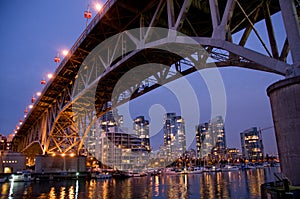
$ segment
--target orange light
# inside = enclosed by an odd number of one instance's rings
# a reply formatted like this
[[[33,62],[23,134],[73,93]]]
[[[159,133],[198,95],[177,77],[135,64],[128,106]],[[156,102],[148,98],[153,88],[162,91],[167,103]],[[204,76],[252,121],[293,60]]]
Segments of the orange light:
[[[33,107],[32,103],[30,106],[29,104],[29,109],[32,109]]]
[[[60,61],[60,57],[58,56],[57,55],[54,59],[55,64],[56,63],[59,63]]]
[[[64,153],[60,155],[63,157],[65,157],[65,153]]]
[[[37,92],[36,94],[37,96],[41,96],[42,93],[41,92]]]
[[[84,18],[90,19],[92,17],[92,13],[89,11],[85,11],[84,14]]]
[[[33,103],[34,103],[36,99],[35,100],[34,96],[32,96],[31,101]]]

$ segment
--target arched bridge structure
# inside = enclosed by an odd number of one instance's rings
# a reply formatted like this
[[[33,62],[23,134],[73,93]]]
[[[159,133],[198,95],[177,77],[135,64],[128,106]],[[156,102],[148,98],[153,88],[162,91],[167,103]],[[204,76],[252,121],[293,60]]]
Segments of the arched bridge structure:
[[[26,153],[29,155],[51,153],[64,153],[73,152],[80,155],[85,146],[85,141],[98,118],[111,109],[105,105],[111,101],[117,106],[152,90],[166,83],[198,70],[214,66],[220,67],[235,66],[279,74],[288,78],[300,76],[300,51],[299,14],[300,10],[298,1],[290,0],[174,0],[109,0],[98,14],[92,20],[55,71],[54,77],[45,87],[41,95],[35,102],[13,140],[13,150]],[[279,41],[274,31],[274,23],[270,16],[280,12],[282,16],[286,33],[286,37],[282,49],[278,45]],[[126,86],[118,85],[118,80],[130,70],[149,63],[159,66],[131,78]],[[263,47],[264,53],[246,47],[251,31],[255,34]],[[267,34],[267,39],[263,39],[255,28],[257,22],[265,23]],[[235,41],[233,37],[238,31],[241,36]],[[288,63],[287,58],[290,53],[292,60]],[[180,53],[176,53],[169,48],[175,49]]]

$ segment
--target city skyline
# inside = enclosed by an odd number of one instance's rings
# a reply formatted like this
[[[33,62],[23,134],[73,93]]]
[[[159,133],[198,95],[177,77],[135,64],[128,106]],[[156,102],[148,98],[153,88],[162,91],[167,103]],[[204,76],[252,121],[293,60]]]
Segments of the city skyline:
[[[87,2],[83,1],[78,1],[74,2],[69,0],[64,2],[56,1],[50,1],[38,2],[34,1],[22,2],[17,1],[1,2],[1,16],[3,20],[3,29],[1,29],[1,41],[4,46],[1,52],[1,58],[3,61],[1,77],[1,87],[2,93],[0,133],[7,135],[7,134],[12,133],[15,126],[23,116],[23,112],[30,103],[31,98],[37,91],[41,91],[43,87],[39,82],[45,77],[48,72],[54,72],[56,65],[53,61],[54,56],[56,56],[57,52],[65,48],[70,49],[85,27],[86,21],[83,17],[83,13],[87,8]],[[223,79],[227,95],[227,111],[225,121],[228,130],[229,136],[227,137],[229,146],[234,146],[239,138],[239,133],[248,128],[255,126],[263,128],[273,126],[270,108],[269,100],[266,94],[266,87],[284,77],[268,73],[254,71],[243,69],[229,68],[227,69],[220,69]],[[154,115],[158,112],[175,112],[180,115],[180,109],[176,105],[176,100],[170,104],[166,102],[156,100],[157,96],[167,99],[172,94],[162,88],[154,91],[139,99],[134,100],[130,106],[138,110],[131,109],[130,119],[143,113],[150,122],[150,129],[155,129],[150,133],[153,137],[160,130],[162,125],[151,126],[152,121],[157,121],[163,117],[159,115]],[[198,91],[203,87],[203,81],[195,74],[190,74],[187,78],[193,88],[198,98],[207,102],[200,105],[201,115],[199,123],[210,120],[209,108],[210,104],[206,96],[207,92],[202,93]],[[262,134],[266,139],[266,152],[273,154],[277,152],[275,141],[274,130],[270,129]],[[197,124],[187,124],[187,134],[194,134],[194,126]],[[181,84],[179,80],[170,84],[177,86]],[[196,107],[190,107],[190,113]],[[15,11],[12,17],[10,11]],[[183,103],[189,103],[188,99]],[[190,121],[188,117],[185,121]]]
[[[129,126],[124,126],[123,121],[123,115],[119,114],[117,109],[113,109],[101,117],[99,118],[100,126],[102,126],[100,129],[109,124],[110,124],[110,127],[115,127],[120,128],[121,131],[127,134],[136,136],[143,140],[147,149],[149,147],[155,151],[159,149],[159,147],[169,145],[171,140],[170,133],[176,135],[175,129],[171,130],[170,126],[176,126],[176,120],[180,120],[183,121],[183,126],[179,128],[183,131],[185,136],[184,118],[177,114],[170,111],[162,116],[165,118],[162,122],[164,127],[161,132],[159,132],[157,137],[153,136],[149,138],[149,128],[150,122],[142,115],[137,116],[132,120],[133,126],[132,130]],[[217,133],[215,138],[210,138],[210,140],[204,142],[208,142],[210,146],[209,147],[205,147],[206,153],[211,153],[211,150],[215,148],[219,152],[223,150],[228,149],[234,148],[239,149],[242,154],[243,144],[241,140],[236,148],[236,146],[227,145],[226,133],[225,124],[221,116],[217,116],[205,122],[195,126],[196,128],[194,138],[190,146],[186,145],[185,150],[193,149],[197,152],[197,143],[201,140],[197,141],[198,130],[204,132],[206,136],[215,132]],[[256,126],[240,131],[240,135],[253,129],[256,131],[261,133],[264,129],[257,128]],[[219,137],[222,133],[222,140],[217,143],[217,137]],[[260,142],[264,142],[261,136],[260,138]],[[169,121],[167,126],[166,121]],[[219,144],[214,146],[215,145],[211,143]],[[167,140],[167,133],[169,137]],[[274,155],[273,153],[268,155]],[[102,124],[104,121],[104,125]],[[206,154],[202,154],[205,156]],[[263,154],[266,155],[267,153]]]

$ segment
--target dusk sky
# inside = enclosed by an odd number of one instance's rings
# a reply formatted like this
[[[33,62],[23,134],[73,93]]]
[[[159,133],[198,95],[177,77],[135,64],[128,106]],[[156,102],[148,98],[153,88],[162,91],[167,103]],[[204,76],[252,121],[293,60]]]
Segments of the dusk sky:
[[[16,0],[5,0],[0,2],[0,16],[2,20],[0,32],[1,50],[1,63],[0,84],[1,88],[0,119],[0,133],[7,135],[12,133],[19,120],[23,118],[25,109],[31,102],[31,97],[38,91],[42,91],[43,86],[39,83],[50,72],[54,72],[57,67],[53,60],[57,53],[64,49],[70,49],[85,28],[86,24],[83,14],[90,2],[94,17],[93,1],[81,0],[45,0],[41,1],[35,0],[20,1]],[[265,128],[273,126],[270,104],[266,91],[267,86],[285,77],[269,73],[233,67],[220,68],[225,87],[227,100],[227,109],[225,123],[227,146],[240,148],[240,132],[252,127]],[[161,128],[162,115],[165,111],[178,113],[177,101],[173,100],[175,107],[171,106],[169,96],[173,96],[165,87],[152,92],[130,104],[130,110],[131,118],[127,118],[128,125],[132,125],[132,118],[141,115],[145,115],[146,119],[150,120],[150,130],[152,135]],[[199,122],[207,122],[210,118],[209,98],[205,89],[205,84],[197,73],[185,77],[193,89],[200,103],[201,116]],[[265,153],[277,154],[276,142],[273,128],[262,131]],[[284,34],[280,14],[277,14],[276,33],[284,41]],[[247,44],[249,48],[263,50],[256,37],[252,34],[253,41]],[[188,137],[194,136],[195,124],[188,124],[186,128]],[[264,23],[257,26],[264,37],[267,33],[263,29]],[[180,87],[180,80],[170,84]],[[183,102],[178,103],[190,103],[188,98]],[[184,118],[188,123],[189,118]],[[278,46],[281,48],[282,42]],[[103,4],[105,2],[97,1]],[[175,93],[173,97],[177,98]],[[162,114],[158,114],[160,110]]]

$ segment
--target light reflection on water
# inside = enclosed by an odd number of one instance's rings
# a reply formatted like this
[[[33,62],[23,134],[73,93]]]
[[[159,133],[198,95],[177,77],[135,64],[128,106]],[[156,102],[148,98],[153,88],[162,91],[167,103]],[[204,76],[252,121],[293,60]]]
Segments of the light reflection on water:
[[[261,169],[241,171],[208,173],[189,175],[167,175],[131,178],[122,180],[118,179],[102,180],[92,180],[88,181],[82,180],[50,181],[44,181],[28,183],[18,182],[9,182],[0,184],[1,190],[0,195],[0,199],[8,198],[12,199],[21,198],[56,199],[62,199],[66,198],[73,199],[93,198],[97,199],[108,198],[136,198],[140,199],[147,198],[156,198],[160,199],[169,198],[175,199],[196,198],[211,199],[220,198],[224,199],[233,198],[260,198],[260,185],[264,183],[276,180],[273,172],[280,172],[280,168],[266,168]]]

